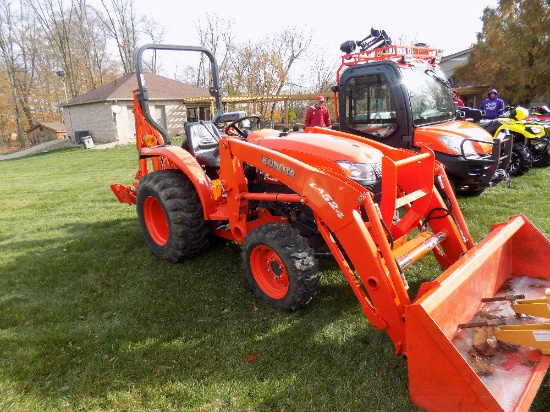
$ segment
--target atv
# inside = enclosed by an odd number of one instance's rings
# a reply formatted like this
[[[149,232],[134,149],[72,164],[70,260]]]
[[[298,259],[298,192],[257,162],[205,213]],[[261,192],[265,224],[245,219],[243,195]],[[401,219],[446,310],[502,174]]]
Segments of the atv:
[[[513,137],[513,143],[511,160],[507,170],[510,176],[519,176],[527,172],[532,166],[539,167],[550,165],[550,139],[544,127],[536,122],[525,120],[528,115],[528,110],[520,106],[515,107],[507,106],[501,116],[496,119],[483,119],[479,121],[479,125],[483,127],[490,133],[496,136],[503,130],[509,130]]]
[[[531,108],[530,113],[525,119],[527,121],[534,121],[549,122],[550,124],[550,107],[549,109],[547,105],[543,105],[539,106],[535,106]]]
[[[536,106],[531,108],[529,116],[525,117],[526,122],[531,122],[540,124],[545,127],[549,136],[550,136],[550,109],[545,104],[541,106]]]

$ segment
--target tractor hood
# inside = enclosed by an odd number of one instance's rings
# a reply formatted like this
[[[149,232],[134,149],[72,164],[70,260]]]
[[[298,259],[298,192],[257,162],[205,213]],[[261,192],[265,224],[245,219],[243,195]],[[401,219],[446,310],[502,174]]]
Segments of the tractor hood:
[[[263,147],[277,151],[316,166],[327,166],[326,162],[332,163],[338,161],[344,161],[367,164],[380,163],[382,159],[383,155],[381,151],[365,143],[354,141],[336,136],[312,133],[291,133],[284,135],[276,131],[271,134],[265,134],[266,130],[258,132],[254,132],[248,137],[248,141]]]
[[[464,139],[470,139],[473,147],[478,154],[489,154],[492,150],[492,145],[488,144],[482,144],[482,142],[493,143],[493,137],[483,128],[471,122],[461,121],[457,120],[434,125],[418,127],[414,129],[414,146],[426,146],[434,151],[454,155],[461,155],[460,147]]]

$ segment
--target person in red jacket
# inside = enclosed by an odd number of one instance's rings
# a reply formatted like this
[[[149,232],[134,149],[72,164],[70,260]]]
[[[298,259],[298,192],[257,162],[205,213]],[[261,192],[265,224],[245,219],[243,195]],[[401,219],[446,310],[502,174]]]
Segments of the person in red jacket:
[[[325,100],[323,96],[318,96],[317,101],[315,105],[309,107],[305,119],[305,127],[311,126],[330,127],[331,125],[330,114],[328,110],[325,106]]]
[[[453,98],[454,102],[456,102],[459,108],[460,107],[464,107],[464,103],[463,103],[462,99],[459,98],[458,93],[456,89],[452,89]]]

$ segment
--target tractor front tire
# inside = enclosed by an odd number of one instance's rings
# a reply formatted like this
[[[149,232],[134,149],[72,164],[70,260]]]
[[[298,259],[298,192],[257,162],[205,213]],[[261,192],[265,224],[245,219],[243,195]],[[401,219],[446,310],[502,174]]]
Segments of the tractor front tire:
[[[144,238],[149,248],[155,256],[176,262],[199,255],[208,245],[210,232],[208,223],[204,220],[202,204],[195,188],[187,176],[179,170],[163,170],[146,174],[141,180],[137,189],[136,207],[139,221]]]
[[[507,171],[511,177],[520,176],[524,174],[530,170],[533,162],[531,154],[527,147],[523,144],[517,144],[513,146],[511,156],[510,162],[507,168]]]
[[[269,223],[258,227],[251,231],[245,238],[243,245],[242,257],[246,276],[254,292],[261,298],[276,308],[288,311],[294,311],[307,305],[318,292],[320,284],[320,275],[318,269],[318,263],[313,251],[306,240],[298,231],[287,224],[277,223]]]

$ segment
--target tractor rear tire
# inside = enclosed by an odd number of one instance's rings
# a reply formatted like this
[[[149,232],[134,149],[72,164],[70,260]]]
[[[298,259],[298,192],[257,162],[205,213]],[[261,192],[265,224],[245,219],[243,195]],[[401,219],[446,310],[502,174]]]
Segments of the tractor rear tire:
[[[530,170],[533,162],[531,154],[527,147],[523,144],[517,144],[513,146],[512,151],[510,162],[507,168],[508,173],[512,177],[520,176],[524,174]]]
[[[163,170],[146,174],[141,180],[137,189],[136,207],[139,221],[143,235],[148,246],[155,256],[175,262],[198,255],[208,247],[210,231],[208,223],[204,219],[201,201],[195,188],[187,176],[178,170]]]
[[[287,224],[277,223],[270,223],[258,227],[251,231],[245,238],[243,245],[242,258],[247,279],[256,294],[276,308],[288,311],[294,311],[307,305],[319,291],[320,283],[320,274],[318,270],[318,263],[313,251],[306,240],[298,231]]]

